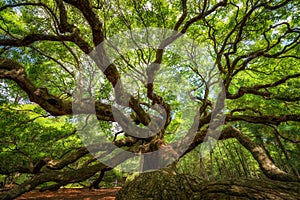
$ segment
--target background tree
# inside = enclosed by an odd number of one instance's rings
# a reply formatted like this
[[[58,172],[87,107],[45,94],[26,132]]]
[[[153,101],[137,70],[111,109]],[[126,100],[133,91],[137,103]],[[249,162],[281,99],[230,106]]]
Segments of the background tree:
[[[113,161],[114,166],[108,166],[89,155],[89,150],[101,154],[111,143],[133,153],[145,153],[164,148],[173,139],[182,136],[175,134],[178,126],[196,125],[190,146],[180,156],[179,171],[189,169],[191,161],[183,160],[191,154],[204,178],[210,180],[219,177],[254,176],[265,176],[270,179],[282,181],[299,181],[299,123],[300,119],[299,106],[299,37],[299,4],[293,0],[269,1],[228,0],[218,1],[211,0],[195,1],[97,1],[79,0],[31,1],[1,1],[0,6],[1,17],[0,26],[0,73],[2,93],[1,112],[3,116],[1,136],[1,174],[5,175],[24,174],[24,180],[0,196],[4,199],[11,199],[38,186],[45,186],[41,189],[56,189],[64,185],[81,182],[93,177],[101,177],[104,172],[110,170],[127,159]],[[78,78],[77,74],[86,66],[83,57],[90,57],[105,77],[94,93],[97,120],[101,123],[102,131],[111,141],[91,144],[87,148],[79,142],[76,130],[69,124],[72,120],[72,103],[77,100],[74,95]],[[226,96],[224,108],[221,100],[214,103],[209,98],[211,91],[206,80],[200,77],[201,67],[195,63],[182,62],[183,58],[168,51],[168,47],[180,39],[184,33],[202,47],[206,47],[221,78]],[[106,39],[123,32],[146,27],[156,27],[177,31],[160,42],[160,48],[142,48],[119,55],[118,59],[104,68],[107,52],[105,48],[94,49]],[[228,140],[217,144],[220,146],[203,159],[198,153],[209,131],[210,120],[218,107],[224,110],[225,126],[215,127],[221,129],[220,140]],[[131,118],[121,124],[116,122],[113,112],[115,106],[110,99],[114,95],[118,104],[122,104],[122,98],[130,88],[126,88],[127,74],[132,74],[131,79],[139,83],[139,88],[130,94],[127,110]],[[154,135],[146,139],[126,133],[133,126],[140,128],[159,125],[158,120],[153,120],[150,107],[156,104],[165,110],[165,123]],[[176,99],[180,88],[162,88],[164,77],[170,79],[178,75],[187,77],[187,85],[194,88],[191,104],[187,104],[185,99]],[[193,122],[182,117],[182,108],[186,105],[196,105],[199,113]],[[149,165],[151,158],[145,157],[145,170],[157,167]],[[141,73],[145,80],[137,80],[134,75]],[[183,140],[175,144],[180,147],[185,142]],[[29,109],[32,114],[23,114]],[[95,51],[101,57],[93,56]],[[28,141],[33,143],[26,145]]]

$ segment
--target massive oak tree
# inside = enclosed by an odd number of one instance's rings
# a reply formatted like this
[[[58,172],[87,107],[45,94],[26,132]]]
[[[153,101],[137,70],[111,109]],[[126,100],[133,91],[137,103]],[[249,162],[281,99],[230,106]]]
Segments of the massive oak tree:
[[[108,161],[110,166],[90,157],[90,150],[99,157],[108,150],[111,144],[126,151],[139,155],[164,149],[165,154],[157,155],[158,159],[169,159],[175,154],[174,150],[186,145],[186,138],[189,145],[176,157],[177,161],[202,144],[210,136],[220,140],[235,139],[252,155],[267,178],[279,181],[299,182],[299,172],[296,166],[291,166],[291,171],[283,170],[276,164],[263,144],[270,137],[277,137],[277,143],[281,145],[287,159],[292,160],[293,152],[299,150],[299,121],[300,49],[299,6],[296,0],[233,0],[123,1],[82,0],[20,1],[0,1],[0,73],[2,92],[1,98],[7,103],[23,104],[34,103],[45,111],[44,117],[56,118],[69,117],[74,114],[74,103],[82,96],[74,95],[78,90],[82,70],[89,70],[87,63],[93,62],[93,70],[98,70],[102,75],[93,92],[95,115],[105,132],[112,140],[86,145],[76,145],[68,148],[55,159],[46,154],[42,159],[24,161],[23,165],[16,166],[10,170],[1,168],[0,174],[24,173],[29,177],[24,183],[15,186],[5,193],[1,194],[1,198],[10,199],[48,182],[54,183],[41,189],[56,189],[69,183],[81,182],[99,173],[95,185],[99,184],[104,173],[128,159],[126,154],[114,154]],[[157,47],[142,47],[137,44],[135,49],[122,53],[118,49],[126,50],[126,44],[120,42],[111,45],[109,51],[102,45],[111,38],[134,32],[136,29],[145,30],[146,40],[157,41]],[[175,54],[170,46],[185,36],[207,52],[202,60],[187,59],[184,55]],[[213,94],[211,85],[214,76],[203,77],[205,58],[208,59],[222,86],[219,95]],[[149,27],[172,31],[162,39],[147,33]],[[151,156],[144,156],[143,172],[157,167]],[[197,113],[186,120],[181,110],[187,105],[193,105]],[[188,85],[190,90],[185,100],[179,96],[181,84]],[[75,103],[77,114],[88,113],[88,108]],[[117,105],[123,106],[122,120],[116,119]],[[116,59],[108,64],[107,60],[112,49],[116,50]],[[170,80],[176,76],[180,77],[169,84],[170,88],[163,87],[164,81]],[[186,126],[187,137],[183,137],[177,128]],[[185,50],[183,44],[181,50],[193,58],[193,48]],[[67,127],[69,132],[65,137],[76,134],[78,130]],[[152,134],[147,137],[137,134],[150,129]],[[170,147],[169,142],[178,137],[183,138]],[[221,121],[214,127],[209,126],[214,119]],[[290,144],[291,152],[286,151],[283,144]],[[69,166],[75,163],[82,163],[75,169]],[[219,130],[217,137],[210,130]],[[4,128],[20,124],[5,124]],[[259,136],[262,142],[252,139]],[[133,87],[132,82],[137,82],[138,87]],[[2,151],[10,151],[6,146]],[[126,97],[128,102],[121,101]]]

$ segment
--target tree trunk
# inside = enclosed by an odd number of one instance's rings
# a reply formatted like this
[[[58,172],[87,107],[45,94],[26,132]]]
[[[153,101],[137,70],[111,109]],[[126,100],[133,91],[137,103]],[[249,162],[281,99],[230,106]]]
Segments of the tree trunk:
[[[125,200],[129,199],[142,200],[158,199],[163,200],[176,199],[180,200],[191,199],[199,200],[214,199],[240,199],[245,200],[249,199],[253,200],[260,199],[275,199],[282,200],[280,199],[293,200],[300,199],[299,192],[300,194],[300,183],[296,182],[283,182],[266,179],[257,179],[243,178],[212,181],[208,182],[199,177],[189,176],[187,175],[170,173],[164,170],[152,172],[142,174],[131,182],[128,183],[117,195],[117,200]]]

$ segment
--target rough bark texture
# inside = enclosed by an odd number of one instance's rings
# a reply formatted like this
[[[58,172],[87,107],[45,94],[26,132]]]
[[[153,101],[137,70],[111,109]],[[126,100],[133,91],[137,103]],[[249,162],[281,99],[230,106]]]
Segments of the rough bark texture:
[[[294,182],[283,182],[266,179],[255,179],[245,178],[222,180],[208,182],[198,177],[193,177],[189,175],[177,174],[172,173],[162,170],[158,171],[152,172],[142,174],[131,182],[127,183],[123,189],[117,194],[117,200],[126,200],[130,199],[139,200],[167,200],[172,199],[185,200],[185,199],[189,200],[193,199],[197,200],[218,199],[239,199],[246,200],[250,199],[254,200],[259,199],[289,199],[293,200],[300,199],[300,183]]]

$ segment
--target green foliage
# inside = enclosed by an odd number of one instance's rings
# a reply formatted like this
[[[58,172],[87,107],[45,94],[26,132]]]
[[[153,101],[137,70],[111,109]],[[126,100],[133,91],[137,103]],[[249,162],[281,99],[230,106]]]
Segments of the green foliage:
[[[196,176],[200,176],[205,179],[210,180],[231,178],[238,177],[265,177],[260,169],[258,164],[253,158],[249,152],[234,139],[230,139],[225,141],[218,141],[215,148],[210,152],[203,152],[200,146],[191,152],[180,160],[177,165],[179,173],[186,174],[191,174]]]
[[[0,125],[2,128],[0,131],[0,161],[1,165],[0,169],[1,173],[8,174],[16,172],[20,169],[24,169],[29,168],[42,159],[46,157],[51,157],[54,159],[60,158],[68,148],[79,146],[81,143],[78,137],[74,134],[72,125],[66,123],[67,118],[65,117],[58,118],[48,116],[46,112],[35,104],[14,105],[7,103],[1,105],[0,114],[2,118]]]
[[[186,3],[187,12],[178,29],[183,32],[201,49],[200,53],[182,43],[164,48],[161,67],[155,74],[154,92],[170,105],[171,123],[165,128],[163,140],[167,144],[182,138],[193,122],[194,116],[193,108],[207,104],[201,116],[209,116],[214,106],[209,103],[210,99],[205,99],[205,82],[198,71],[208,72],[207,66],[213,63],[214,67],[219,70],[227,94],[225,114],[238,120],[226,121],[226,126],[232,126],[239,129],[243,134],[262,147],[268,156],[280,169],[296,176],[300,169],[299,98],[300,76],[287,79],[278,83],[285,76],[299,74],[299,57],[300,47],[299,42],[300,10],[298,1],[288,1],[280,7],[275,6],[284,1],[244,0],[232,0],[203,17],[202,14],[211,9],[219,0],[204,1],[192,0]],[[0,10],[0,40],[9,39],[24,42],[29,34],[37,34],[62,37],[71,36],[73,41],[60,41],[42,40],[23,45],[0,45],[0,56],[17,62],[24,66],[27,80],[36,87],[29,89],[47,88],[49,94],[64,102],[72,103],[74,91],[79,79],[75,74],[88,67],[83,58],[87,56],[78,43],[78,37],[84,40],[92,48],[98,45],[94,43],[95,36],[100,36],[99,31],[103,31],[103,35],[107,40],[118,34],[142,28],[156,27],[173,30],[184,11],[183,1],[157,0],[118,0],[114,1],[94,0],[89,1],[91,8],[90,12],[82,12],[68,1],[63,3],[68,17],[66,21],[78,29],[65,32],[61,30],[60,11],[56,1],[41,0],[37,1],[6,0],[0,2],[0,7],[9,4],[29,2],[42,3],[43,6],[20,6]],[[0,82],[0,181],[7,177],[14,179],[19,184],[33,177],[26,170],[31,169],[39,161],[47,157],[58,160],[84,146],[73,127],[71,113],[61,113],[61,117],[53,116],[37,105],[29,103],[33,98],[29,99],[27,94],[36,92],[20,87],[10,77]],[[221,178],[242,177],[263,177],[262,172],[250,152],[233,139],[219,141],[214,149],[204,157],[200,156],[201,145],[180,159],[178,163],[178,172],[185,174],[196,174],[210,180]],[[136,50],[131,50],[112,61],[119,73],[114,79],[120,78],[126,91],[136,98],[142,108],[151,115],[157,114],[151,107],[154,103],[147,95],[147,67],[157,59],[157,48],[142,48],[137,46]],[[93,91],[96,100],[109,106],[114,103],[114,89],[109,79],[102,74]],[[95,140],[106,138],[108,142],[112,141],[120,128],[116,122],[100,121],[101,130],[97,128],[93,134]],[[95,162],[90,154],[68,164],[62,171],[75,170],[92,165]],[[115,179],[122,180],[124,174],[114,169],[106,173],[101,187],[113,187]],[[88,14],[96,13],[104,27],[96,27],[96,34],[91,28],[92,21],[88,22]],[[88,185],[100,175],[99,171],[88,179],[67,187]],[[133,108],[126,108],[124,113],[133,118],[137,116]],[[287,122],[283,119],[289,114],[299,118]],[[140,140],[135,145],[137,150],[148,141]],[[3,78],[10,71],[6,68],[0,68]],[[269,121],[254,121],[260,117],[269,117]],[[121,133],[116,139],[127,139],[126,133]],[[282,123],[276,122],[275,116],[283,117]],[[112,114],[101,110],[100,116]],[[119,168],[131,167],[135,161]],[[48,186],[56,182],[48,182],[40,186]],[[247,121],[244,117],[251,117],[252,122]],[[129,180],[137,174],[129,174]],[[199,58],[191,62],[193,56]],[[129,144],[122,149],[131,148]],[[207,128],[207,123],[201,129]],[[59,111],[64,109],[56,107]],[[140,122],[139,127],[144,127]],[[20,171],[20,176],[15,178]]]

